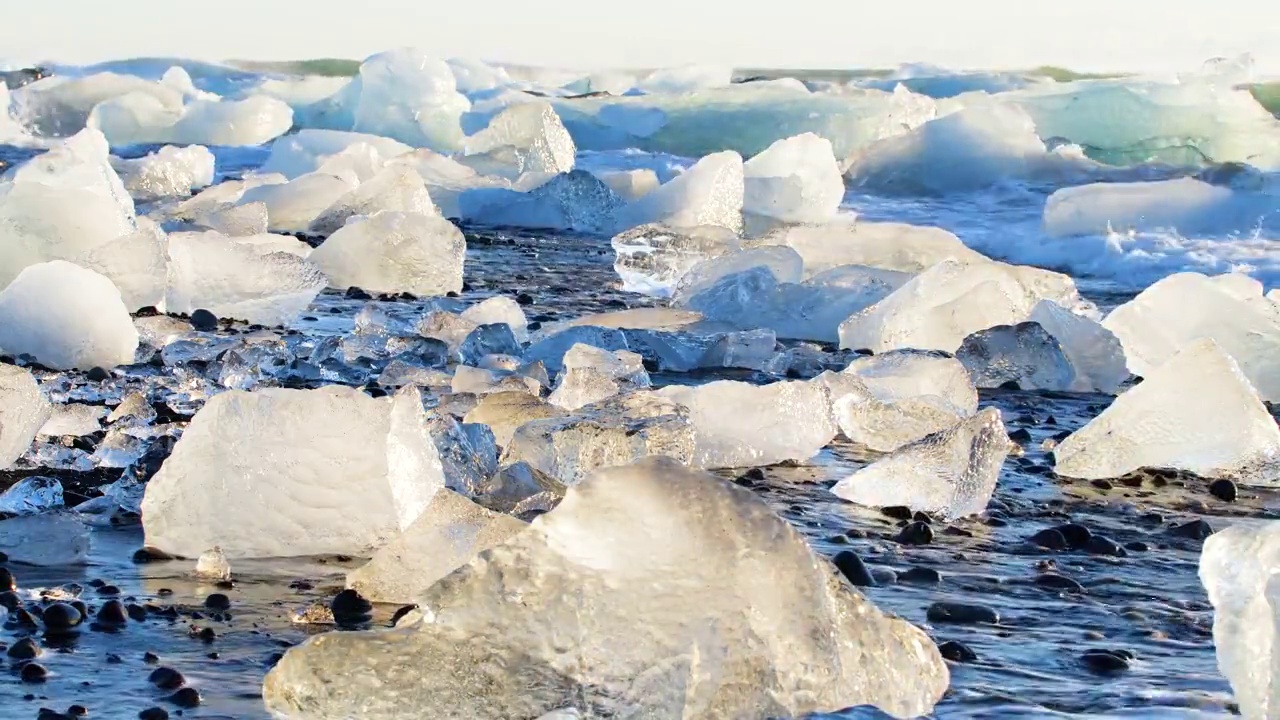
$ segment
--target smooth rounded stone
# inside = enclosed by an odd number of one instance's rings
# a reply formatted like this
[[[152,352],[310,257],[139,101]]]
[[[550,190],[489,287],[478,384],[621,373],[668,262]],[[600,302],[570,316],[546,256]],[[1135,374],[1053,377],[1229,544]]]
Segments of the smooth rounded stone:
[[[26,267],[0,294],[0,315],[6,319],[0,326],[0,347],[9,353],[31,355],[44,365],[51,368],[88,370],[96,366],[108,368],[132,363],[139,340],[138,334],[114,284],[107,277],[69,262],[57,260]]]
[[[203,332],[216,332],[219,319],[211,312],[203,308],[199,308],[192,312],[190,316],[190,322],[193,329]]]
[[[526,528],[526,524],[506,515],[495,513],[448,489],[438,491],[420,517],[399,536],[374,553],[367,564],[347,574],[347,586],[373,602],[400,603],[415,603],[435,582],[468,563],[478,554],[505,541]]]
[[[1065,391],[1072,389],[1076,380],[1075,371],[1058,341],[1036,322],[1023,322],[1015,325],[999,325],[966,336],[956,353],[957,359],[967,368],[977,388],[997,388],[1011,384],[1023,390],[1042,390]]]
[[[0,592],[11,592],[17,589],[17,585],[15,577],[9,569],[4,567],[0,567]]]
[[[1238,496],[1238,490],[1234,482],[1228,479],[1219,479],[1211,483],[1208,488],[1211,495],[1224,502],[1234,502]]]
[[[720,226],[739,233],[743,226],[742,214],[745,188],[743,159],[737,152],[725,151],[706,155],[685,172],[618,211],[617,218],[619,231],[646,224],[657,223],[679,228],[713,226]]]
[[[671,297],[689,272],[704,261],[733,253],[741,248],[742,242],[735,231],[719,226],[706,226],[679,228],[656,224],[645,224],[614,236],[611,241],[616,257],[614,268],[623,283],[622,290],[658,297]]]
[[[231,600],[227,595],[220,593],[214,593],[207,596],[204,602],[204,607],[212,610],[219,611],[229,610],[231,606]]]
[[[165,698],[165,700],[181,708],[190,709],[200,706],[202,702],[202,697],[196,688],[184,687]]]
[[[337,594],[330,603],[330,609],[336,622],[340,624],[368,621],[373,605],[355,589],[346,589]]]
[[[934,532],[929,524],[921,522],[912,522],[903,528],[899,533],[895,539],[901,544],[908,545],[924,545],[932,543],[934,536]]]
[[[1128,670],[1130,666],[1130,659],[1118,652],[1105,650],[1088,650],[1080,656],[1081,663],[1090,671],[1101,674],[1112,674]]]
[[[1055,470],[1061,476],[1083,479],[1117,478],[1142,468],[1169,468],[1188,471],[1206,478],[1233,477],[1236,481],[1259,485],[1273,485],[1280,481],[1280,429],[1234,359],[1212,340],[1204,339],[1192,342],[1118,398],[1099,415],[1054,448]],[[1188,386],[1194,386],[1198,391],[1187,393]]]
[[[1063,533],[1055,528],[1048,528],[1038,532],[1029,539],[1033,544],[1049,550],[1056,551],[1065,550],[1071,547]]]
[[[997,483],[1002,465],[1012,447],[998,409],[989,407],[945,431],[931,435],[905,446],[837,483],[830,492],[852,502],[873,507],[905,505],[913,510],[935,513],[947,521],[985,511]]]
[[[29,449],[38,432],[52,416],[53,409],[40,390],[33,375],[29,370],[12,365],[0,364],[0,469],[8,468]]]
[[[881,614],[810,550],[798,534],[749,491],[664,458],[647,458],[632,466],[602,470],[570,490],[561,506],[535,520],[526,530],[435,584],[420,601],[434,615],[390,629],[320,635],[288,651],[266,678],[263,695],[270,713],[290,714],[403,716],[428,706],[442,717],[539,717],[570,705],[587,712],[639,712],[647,716],[732,717],[792,716],[871,703],[902,718],[928,712],[947,687],[948,671],[931,640],[907,622]],[[663,664],[658,660],[713,652],[724,660],[713,665]],[[341,678],[378,676],[380,686],[361,691]],[[720,572],[745,557],[749,572]],[[752,637],[779,651],[762,656]],[[475,667],[495,668],[478,679]],[[717,627],[711,637],[692,630]],[[571,638],[569,647],[552,638]]]
[[[996,610],[985,606],[969,604],[948,602],[938,602],[929,606],[926,615],[931,622],[961,624],[999,624],[999,615]]]
[[[143,606],[135,604],[129,604],[126,609],[127,614],[130,620],[137,622],[142,622],[146,620],[148,616],[146,610]]]
[[[387,211],[344,225],[308,256],[308,260],[326,274],[331,287],[342,289],[357,286],[371,292],[393,293],[408,292],[418,296],[438,296],[461,291],[466,242],[462,232],[452,223],[439,216],[416,213]]]
[[[898,573],[898,579],[900,583],[917,584],[937,584],[941,582],[941,574],[935,569],[923,567],[913,567],[903,572]]]
[[[1185,538],[1200,541],[1206,540],[1212,536],[1216,531],[1206,520],[1198,519],[1177,526],[1168,530],[1166,534],[1176,537]]]
[[[33,659],[43,654],[43,651],[35,641],[35,640],[29,637],[17,639],[11,644],[6,652],[7,657],[19,662]]]
[[[1120,545],[1110,538],[1095,535],[1090,540],[1085,547],[1085,551],[1091,554],[1123,557],[1127,555],[1126,551]]]
[[[833,558],[833,563],[836,567],[855,587],[875,587],[877,583],[860,557],[853,552],[845,550],[839,553]]]
[[[84,705],[70,705],[66,712],[67,715],[73,717],[87,717],[89,714],[89,710]]]
[[[164,709],[159,707],[152,707],[140,711],[137,716],[139,720],[168,720],[170,716],[168,712]]]
[[[33,662],[28,662],[21,667],[19,674],[23,683],[42,683],[46,681],[49,675],[48,670],[40,664]]]
[[[950,661],[960,663],[967,663],[976,662],[978,658],[977,654],[966,645],[958,641],[947,641],[939,644],[939,650],[943,658]]]
[[[1053,590],[1070,592],[1075,593],[1081,593],[1085,592],[1085,588],[1077,581],[1069,577],[1053,573],[1045,573],[1036,577],[1034,582],[1038,586]]]
[[[1066,539],[1067,546],[1071,549],[1083,549],[1087,547],[1094,537],[1092,532],[1085,526],[1075,523],[1069,523],[1053,528]]]
[[[109,600],[100,607],[95,617],[95,623],[109,627],[116,627],[125,625],[128,621],[128,617],[123,604],[117,600]]]
[[[58,602],[50,605],[43,610],[42,620],[47,630],[52,633],[58,633],[70,631],[80,625],[84,619],[82,613],[70,604]]]
[[[353,388],[330,386],[314,390],[264,389],[253,392],[229,391],[214,396],[197,413],[158,472],[148,483],[141,507],[147,545],[190,558],[216,546],[229,558],[291,556],[325,554],[364,555],[392,539],[416,520],[445,480],[440,458],[427,427],[421,396],[415,387],[404,388],[393,398],[372,398]]]

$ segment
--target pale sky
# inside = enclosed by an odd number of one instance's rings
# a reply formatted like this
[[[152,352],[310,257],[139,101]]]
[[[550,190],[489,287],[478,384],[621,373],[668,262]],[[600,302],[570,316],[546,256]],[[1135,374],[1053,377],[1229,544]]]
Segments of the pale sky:
[[[412,0],[8,0],[0,17],[0,60],[84,62],[142,56],[174,56],[211,60],[235,58],[273,60],[332,56],[358,59],[392,47],[417,46],[443,57],[463,56],[498,61],[581,68],[650,67],[709,62],[739,66],[837,68],[894,66],[904,62],[928,62],[955,68],[1022,68],[1051,63],[1082,70],[1193,71],[1208,57],[1253,52],[1264,75],[1280,75],[1280,3],[1273,0],[796,0],[652,0],[617,2],[598,0],[477,0],[458,2]]]

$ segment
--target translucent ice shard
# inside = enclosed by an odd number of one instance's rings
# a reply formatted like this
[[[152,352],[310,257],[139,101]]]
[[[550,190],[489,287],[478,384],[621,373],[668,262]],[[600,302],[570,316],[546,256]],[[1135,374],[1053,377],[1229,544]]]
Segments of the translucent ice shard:
[[[358,133],[318,129],[303,129],[297,133],[279,138],[272,143],[269,157],[258,172],[263,174],[280,173],[291,179],[319,170],[329,159],[357,145],[371,148],[381,159],[390,159],[411,152],[412,148],[390,138]]]
[[[1280,706],[1280,686],[1275,669],[1280,649],[1276,647],[1277,600],[1275,590],[1275,577],[1280,571],[1280,522],[1241,522],[1217,532],[1205,540],[1199,566],[1199,575],[1214,609],[1213,635],[1219,670],[1229,680],[1242,716],[1248,720],[1263,720],[1274,717]]]
[[[669,297],[687,272],[703,261],[733,252],[740,248],[741,242],[736,233],[728,228],[713,226],[685,228],[673,228],[658,224],[648,224],[633,228],[615,236],[611,242],[616,255],[614,268],[623,281],[623,290],[661,297]]]
[[[293,113],[288,105],[274,98],[258,96],[237,101],[212,99],[199,99],[177,108],[152,95],[144,93],[130,93],[103,101],[94,107],[87,120],[87,126],[102,131],[113,146],[148,144],[189,144],[227,146],[254,146],[264,144],[286,133],[293,124]]]
[[[660,183],[657,175],[652,169],[643,168],[631,170],[601,171],[592,172],[622,199],[627,202],[633,202],[659,187]]]
[[[482,174],[502,176],[514,180],[526,172],[562,174],[573,169],[576,149],[572,139],[553,108],[546,102],[531,102],[511,105],[492,118],[485,129],[466,139],[464,154],[458,159]]]
[[[468,423],[481,423],[490,427],[498,445],[505,448],[510,442],[517,429],[530,421],[563,416],[567,413],[562,409],[523,391],[514,392],[508,391],[487,394],[477,403],[476,407],[468,412],[463,420]]]
[[[844,195],[844,184],[830,141],[810,132],[775,142],[766,150],[747,161],[744,166],[745,183],[744,212],[790,223],[821,223],[834,216]]]
[[[498,323],[505,323],[510,327],[517,341],[525,342],[529,339],[528,324],[527,318],[522,308],[516,300],[508,296],[499,295],[488,298],[481,302],[468,308],[461,313],[462,319],[479,325]]]
[[[265,389],[253,392],[229,391],[213,396],[196,415],[158,473],[149,481],[141,508],[147,545],[178,555],[193,557],[217,545],[230,557],[278,557],[333,553],[362,555],[394,538],[420,516],[444,481],[441,462],[427,428],[419,392],[410,387],[391,398],[374,399],[352,388],[332,386],[314,390]]]
[[[687,462],[694,457],[695,432],[685,410],[680,405],[649,391],[640,391],[581,408],[569,416],[530,421],[517,429],[506,446],[502,461],[504,465],[522,461],[567,485],[575,485],[595,469],[628,464],[647,455],[663,455]]]
[[[115,286],[108,278],[72,263],[59,260],[28,266],[0,294],[0,348],[11,354],[29,354],[45,366],[58,369],[89,369],[96,367],[110,368],[132,363],[138,344],[138,334]]]
[[[38,432],[52,414],[52,408],[41,392],[32,373],[27,369],[0,363],[0,469],[6,469],[27,451]]]
[[[140,200],[153,200],[161,198],[186,196],[194,191],[212,185],[214,177],[214,156],[206,147],[196,145],[185,147],[167,146],[138,159],[113,161],[113,165],[131,196]]]
[[[615,328],[589,325],[569,327],[539,340],[526,349],[524,355],[525,360],[530,362],[541,361],[549,372],[559,372],[563,366],[564,355],[573,347],[580,343],[607,350],[629,350],[625,333]]]
[[[370,291],[392,293],[407,292],[421,296],[432,296],[461,291],[466,244],[463,233],[448,220],[438,216],[419,213],[383,212],[363,220],[346,224],[308,256],[329,278],[331,286],[339,288],[354,286]]]
[[[1103,321],[1103,326],[1114,333],[1123,346],[1130,371],[1144,377],[1153,372],[1187,344],[1199,338],[1211,338],[1234,359],[1265,401],[1280,402],[1280,317],[1260,304],[1234,296],[1212,278],[1194,273],[1179,273],[1154,283],[1132,300],[1112,311]]]
[[[948,671],[931,639],[913,625],[880,612],[808,548],[800,536],[751,493],[667,459],[656,458],[595,474],[519,535],[491,549],[426,591],[418,600],[426,612],[421,620],[389,630],[324,634],[290,650],[264,681],[266,707],[280,716],[343,717],[365,715],[403,716],[424,707],[449,718],[539,718],[556,711],[628,717],[735,718],[791,717],[871,703],[901,718],[928,713],[948,686]],[[752,572],[724,573],[721,568],[746,562]],[[350,682],[352,677],[379,677],[376,686]]]
[[[802,281],[804,273],[803,259],[793,249],[783,246],[763,246],[734,251],[704,260],[691,267],[680,280],[672,296],[676,303],[683,304],[701,292],[715,286],[721,279],[757,268],[766,268],[778,283],[798,283]]]
[[[735,152],[729,151],[705,156],[683,174],[649,193],[619,211],[618,220],[620,230],[651,223],[659,223],[674,227],[721,226],[736,232],[742,230],[742,213],[744,197],[744,174],[742,157]]]
[[[1142,467],[1180,468],[1205,477],[1230,476],[1242,483],[1268,485],[1280,481],[1280,429],[1235,361],[1216,342],[1206,339],[1191,343],[1150,374],[1141,383],[1119,396],[1106,410],[1062,442],[1054,451],[1057,473],[1069,477],[1091,479],[1119,477]]]
[[[232,206],[197,212],[193,214],[192,221],[199,226],[234,237],[254,236],[268,233],[269,225],[268,209],[265,203],[253,202],[245,205]]]
[[[1069,390],[1075,383],[1075,371],[1058,341],[1036,322],[1026,322],[1013,325],[1001,325],[976,332],[965,338],[956,354],[979,388],[998,388],[1010,383],[1024,390]]]
[[[219,581],[230,580],[232,576],[231,566],[225,554],[220,547],[214,547],[200,555],[196,562],[195,573],[198,577]]]
[[[1244,230],[1256,225],[1259,217],[1275,209],[1275,196],[1240,192],[1192,178],[1165,181],[1122,183],[1102,183],[1064,188],[1050,196],[1044,209],[1044,227],[1053,236],[1104,234],[1110,231],[1147,230],[1176,228],[1181,233],[1188,234],[1229,230]]]
[[[414,523],[397,537],[374,553],[367,563],[347,575],[347,585],[371,601],[391,603],[416,603],[437,581],[470,562],[480,553],[504,542],[527,527],[525,523],[506,515],[495,513],[448,489],[442,489],[435,494],[431,502]]]
[[[0,520],[0,552],[4,552],[11,562],[42,566],[56,566],[82,564],[86,562],[90,548],[90,537],[89,528],[77,512],[63,511],[16,517]]]
[[[1070,389],[1079,392],[1099,392],[1115,395],[1122,383],[1129,378],[1124,349],[1114,334],[1095,320],[1072,312],[1049,300],[1041,300],[1033,309],[1028,319],[1040,325],[1057,340],[1075,372],[1075,381]]]
[[[854,265],[911,273],[919,273],[948,258],[963,261],[985,259],[981,255],[965,246],[954,234],[940,228],[885,222],[852,221],[841,218],[821,225],[802,225],[783,228],[770,233],[760,241],[767,244],[788,245],[797,251],[803,259],[807,276],[815,275],[839,266]]]
[[[706,468],[729,468],[771,465],[786,461],[808,461],[835,437],[837,429],[828,410],[831,401],[823,384],[800,381],[789,381],[758,385],[734,381],[718,381],[698,386],[666,386],[659,393],[684,407],[695,430],[696,442],[693,464]]]
[[[167,278],[167,237],[161,228],[148,218],[139,217],[136,230],[99,245],[70,260],[76,264],[104,275],[115,284],[127,309],[133,311],[147,306],[158,307],[163,303]]]
[[[404,48],[373,55],[362,63],[358,77],[352,83],[356,100],[351,112],[352,125],[347,129],[391,138],[415,147],[426,147],[442,151],[451,151],[459,148],[464,140],[459,118],[471,108],[468,99],[456,91],[456,81],[448,65],[420,50]]]
[[[488,225],[540,229],[570,230],[594,234],[605,234],[613,231],[616,215],[624,204],[608,186],[587,171],[574,170],[567,173],[556,175],[537,187],[526,192],[517,189],[495,188],[478,188],[460,194],[457,199],[460,218]]]
[[[563,497],[566,489],[564,485],[524,462],[520,462],[503,468],[487,481],[475,498],[476,502],[491,510],[509,514],[518,514],[526,509],[551,510]]]
[[[0,513],[19,516],[39,514],[60,508],[64,505],[64,496],[62,484],[58,479],[50,477],[34,476],[22,479],[0,494]]]
[[[1012,446],[997,408],[987,408],[960,424],[902,447],[887,457],[855,473],[832,488],[832,492],[847,500],[872,507],[905,506],[915,510],[933,513],[949,520],[984,512],[998,481],[1000,469]]]
[[[174,233],[169,239],[168,287],[165,306],[171,312],[190,313],[204,308],[219,317],[234,318],[265,325],[283,325],[295,319],[327,284],[325,276],[311,263],[290,253],[274,252],[264,254],[247,245],[213,232],[201,233]]]
[[[564,366],[557,380],[557,385],[547,400],[552,404],[570,411],[601,401],[623,392],[650,386],[650,380],[640,355],[629,351],[612,352],[584,344],[576,344],[566,353],[563,360]]]
[[[421,178],[413,169],[403,165],[392,165],[339,198],[309,225],[309,233],[326,237],[338,230],[351,218],[361,215],[369,216],[382,211],[391,211],[434,215],[438,213]]]
[[[102,431],[102,421],[107,414],[107,408],[102,406],[69,403],[55,406],[49,418],[41,427],[37,435],[44,437],[80,437]]]
[[[237,202],[242,205],[261,202],[268,207],[269,228],[272,232],[299,233],[307,231],[312,222],[335,203],[357,187],[358,183],[353,175],[339,176],[321,172],[316,172],[300,176],[286,183],[261,185],[246,190]]]

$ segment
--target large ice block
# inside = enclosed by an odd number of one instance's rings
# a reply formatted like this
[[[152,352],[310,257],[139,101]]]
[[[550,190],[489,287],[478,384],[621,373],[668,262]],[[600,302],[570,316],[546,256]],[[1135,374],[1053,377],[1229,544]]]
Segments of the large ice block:
[[[411,152],[413,148],[390,138],[360,133],[318,129],[303,129],[296,133],[279,138],[272,143],[269,156],[258,172],[263,174],[280,173],[291,179],[317,171],[331,158],[355,146],[365,146],[373,149],[382,160],[391,159]]]
[[[96,367],[110,368],[132,363],[140,339],[116,286],[103,275],[66,261],[56,260],[27,267],[0,294],[0,348],[11,354],[29,354],[45,366],[57,369],[90,369]]]
[[[1052,236],[1103,234],[1113,231],[1172,229],[1187,235],[1197,233],[1247,230],[1257,225],[1258,218],[1274,211],[1280,203],[1274,196],[1237,191],[1191,178],[1182,178],[1174,180],[1124,183],[1101,183],[1064,188],[1053,193],[1046,202],[1043,218],[1045,229]]]
[[[187,147],[167,146],[140,158],[128,160],[113,160],[112,164],[131,196],[139,200],[153,200],[162,198],[184,196],[213,183],[215,163],[214,155],[204,146],[192,145]]]
[[[686,273],[703,261],[737,251],[741,246],[741,241],[735,231],[719,226],[675,228],[657,224],[647,224],[636,227],[614,236],[611,243],[616,255],[614,267],[623,282],[623,290],[661,297],[669,297]]]
[[[426,147],[442,151],[452,151],[460,148],[464,139],[460,122],[461,115],[470,109],[470,101],[456,90],[456,82],[449,66],[420,49],[402,48],[374,55],[363,62],[357,78],[353,80],[355,103],[350,109],[352,121],[350,130],[391,138],[415,147]]]
[[[163,303],[167,281],[168,238],[159,225],[144,216],[136,220],[136,230],[99,245],[71,259],[76,264],[104,275],[115,284],[127,309],[132,312],[147,306],[158,307]]]
[[[497,444],[504,448],[509,445],[517,429],[531,421],[564,416],[566,411],[526,392],[520,391],[506,391],[487,394],[480,399],[475,408],[469,411],[464,418],[465,422],[486,424],[492,431]]]
[[[724,278],[757,268],[766,268],[775,280],[781,283],[801,283],[804,274],[803,259],[792,249],[785,246],[763,246],[734,251],[704,260],[691,267],[680,279],[672,296],[675,303],[683,304],[703,291],[713,287]]]
[[[37,434],[52,414],[52,408],[41,392],[35,379],[29,370],[8,364],[0,364],[0,470],[8,468],[28,450]]]
[[[728,151],[705,156],[684,173],[623,208],[617,213],[619,231],[654,222],[674,227],[720,226],[737,232],[742,230],[742,215],[744,196],[744,167],[742,157],[734,152]]]
[[[449,221],[436,215],[388,211],[345,225],[311,253],[308,259],[328,275],[330,285],[337,288],[356,286],[370,291],[391,293],[408,292],[422,297],[461,291],[466,242],[461,231]]]
[[[236,204],[264,203],[268,208],[269,228],[272,232],[295,233],[305,232],[320,215],[359,185],[353,173],[341,176],[320,172],[300,176],[286,183],[261,185],[246,190]]]
[[[839,219],[820,225],[800,225],[777,229],[760,240],[764,244],[789,245],[803,257],[806,276],[812,276],[839,266],[854,265],[911,273],[919,273],[948,258],[964,261],[985,259],[980,254],[968,248],[953,234],[940,228],[889,222],[874,222]]]
[[[1025,322],[1014,325],[1000,325],[976,332],[965,338],[955,355],[969,372],[978,388],[998,388],[1010,383],[1023,390],[1041,390],[1064,391],[1071,389],[1076,381],[1075,370],[1058,341],[1036,322]]]
[[[572,139],[553,108],[547,102],[531,102],[511,105],[493,117],[486,128],[465,140],[463,155],[457,159],[484,175],[495,175],[514,180],[526,172],[563,174],[573,169],[576,149]]]
[[[556,176],[528,192],[500,187],[481,187],[463,192],[457,196],[458,215],[463,219],[480,224],[535,229],[567,230],[602,235],[612,232],[617,214],[624,204],[608,186],[587,171],[575,170]]]
[[[1104,326],[1091,318],[1072,312],[1050,300],[1041,300],[1033,309],[1027,320],[1037,323],[1057,340],[1075,372],[1075,381],[1070,389],[1080,392],[1098,392],[1114,394],[1129,377],[1124,350],[1118,338]]]
[[[392,165],[340,197],[309,224],[308,231],[313,235],[328,236],[340,229],[354,216],[369,216],[384,211],[390,211],[431,215],[438,214],[424,183],[416,171],[405,165]]]
[[[778,141],[744,164],[745,186],[743,212],[790,223],[821,223],[834,216],[844,195],[844,183],[829,140],[809,132]]]
[[[576,344],[563,356],[563,368],[557,379],[557,383],[547,402],[570,411],[602,401],[619,393],[650,386],[650,380],[641,355],[628,351],[613,352],[583,344]]]

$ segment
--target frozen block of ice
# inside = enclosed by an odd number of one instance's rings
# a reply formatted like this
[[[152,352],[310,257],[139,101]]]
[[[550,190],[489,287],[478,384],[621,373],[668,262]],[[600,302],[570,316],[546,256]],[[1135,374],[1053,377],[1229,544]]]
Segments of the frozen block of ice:
[[[832,488],[832,492],[849,501],[872,507],[905,506],[915,510],[936,514],[947,520],[982,513],[986,508],[997,483],[1001,467],[1012,446],[997,408],[987,408],[955,426],[904,446],[882,459],[844,479]]]
[[[203,308],[220,317],[234,318],[265,325],[284,325],[296,318],[312,301],[327,284],[325,276],[311,263],[293,254],[281,252],[260,253],[251,245],[237,242],[213,232],[201,233],[175,233],[169,237],[169,268],[166,307],[169,312],[190,313]]]
[[[431,502],[415,522],[397,537],[374,553],[367,563],[347,575],[347,586],[354,589],[370,601],[388,603],[415,603],[437,581],[470,562],[480,553],[502,543],[526,528],[526,524],[506,515],[495,513],[448,489],[442,489],[436,493]]]
[[[744,174],[742,157],[735,152],[727,151],[705,156],[684,173],[618,211],[618,229],[622,230],[652,223],[658,223],[673,227],[720,226],[736,232],[741,232],[744,195]]]
[[[760,242],[764,244],[788,245],[803,257],[806,276],[813,276],[839,266],[853,265],[918,274],[944,260],[977,261],[985,258],[967,247],[953,234],[940,228],[899,223],[836,220],[822,225],[801,225],[783,228],[769,233]]]
[[[625,202],[634,202],[660,186],[660,181],[655,171],[649,168],[641,168],[629,170],[607,170],[593,171],[593,174],[608,186]]]
[[[541,361],[549,372],[558,373],[563,366],[563,358],[569,350],[580,343],[611,351],[629,350],[625,333],[615,328],[585,325],[570,327],[535,342],[524,351],[524,358],[529,362]]]
[[[277,139],[272,144],[269,156],[258,172],[262,174],[280,173],[290,180],[316,171],[330,158],[358,145],[369,147],[382,159],[390,159],[412,152],[411,147],[390,138],[351,132],[308,128]]]
[[[147,544],[173,554],[194,557],[210,547],[220,546],[228,557],[278,557],[323,554],[361,555],[390,541],[419,517],[444,482],[441,462],[427,427],[420,394],[411,387],[390,398],[374,399],[355,389],[333,386],[313,390],[265,389],[253,392],[229,391],[213,396],[196,415],[157,474],[149,481],[141,508]]]
[[[629,351],[612,352],[587,345],[574,345],[564,357],[564,368],[557,379],[556,387],[548,399],[550,403],[570,411],[605,400],[622,392],[650,386],[650,381],[641,356]]]
[[[354,176],[338,176],[318,172],[300,176],[286,183],[262,185],[246,190],[237,202],[241,205],[260,202],[268,206],[269,228],[272,232],[300,233],[307,231],[312,222],[336,202],[357,187]]]
[[[949,685],[948,668],[928,635],[903,620],[881,613],[806,545],[801,536],[752,493],[668,459],[652,458],[628,467],[599,472],[569,492],[561,504],[512,538],[486,552],[418,597],[424,617],[391,630],[327,633],[290,650],[265,680],[264,695],[268,710],[283,716],[403,716],[426,706],[443,718],[536,718],[599,715],[689,719],[791,717],[871,703],[901,718],[927,714]],[[352,682],[351,677],[378,677],[376,686]]]
[[[649,391],[639,391],[580,408],[571,415],[530,421],[516,429],[502,456],[503,466],[523,461],[566,485],[575,485],[595,469],[628,464],[648,455],[665,455],[687,463],[694,458],[695,432],[685,410],[674,402]]]
[[[196,145],[185,147],[167,146],[143,157],[130,160],[115,160],[112,164],[131,196],[139,201],[190,195],[193,191],[212,185],[214,177],[214,156],[206,147]]]
[[[192,220],[198,225],[232,237],[240,237],[260,235],[268,233],[269,227],[269,216],[267,204],[260,202],[254,202],[243,205],[239,205],[203,211],[194,214]]]
[[[310,224],[309,231],[313,235],[328,236],[340,229],[354,216],[369,216],[382,211],[389,211],[434,215],[438,213],[420,176],[411,168],[404,165],[392,165],[339,198]]]
[[[11,562],[42,566],[80,565],[87,562],[91,543],[89,528],[77,513],[70,511],[41,513],[37,515],[21,516],[0,520],[0,552],[4,552]]]
[[[1058,475],[1087,479],[1114,478],[1145,467],[1183,469],[1205,477],[1229,477],[1246,484],[1271,485],[1280,480],[1280,429],[1235,361],[1214,340],[1204,339],[1191,343],[1150,374],[1141,383],[1119,396],[1106,410],[1062,442],[1054,451]]]
[[[568,230],[602,235],[613,230],[615,215],[624,204],[607,186],[588,172],[575,170],[551,178],[546,183],[526,192],[502,188],[480,188],[463,192],[457,199],[460,216],[468,221],[495,226]]]
[[[11,354],[29,354],[45,366],[58,369],[87,369],[131,364],[140,339],[115,284],[102,275],[69,262],[59,260],[28,266],[0,295],[0,348]]]
[[[29,370],[12,365],[0,364],[0,469],[7,469],[29,449],[38,432],[52,414],[52,408],[41,392],[35,378]]]
[[[483,424],[460,424],[451,416],[438,410],[429,417],[428,429],[432,436],[442,463],[446,487],[467,496],[478,494],[480,488],[498,469],[497,461],[498,451],[492,431]]]
[[[194,572],[198,577],[216,580],[230,580],[232,576],[231,566],[224,553],[220,547],[215,547],[199,555]]]
[[[1082,392],[1098,392],[1114,395],[1129,377],[1124,350],[1118,338],[1108,329],[1093,319],[1069,311],[1051,300],[1041,300],[1033,309],[1028,319],[1040,325],[1057,340],[1074,370],[1076,378],[1071,390]]]
[[[356,286],[369,291],[391,293],[407,292],[420,296],[436,296],[461,290],[466,243],[463,233],[449,221],[438,216],[419,213],[383,212],[369,218],[344,225],[308,256],[329,278],[330,286],[337,288]]]
[[[488,394],[481,398],[479,402],[464,418],[465,423],[478,423],[486,425],[492,430],[497,444],[505,448],[518,428],[531,421],[564,416],[564,410],[542,400],[538,397],[527,392],[514,392],[508,391]]]
[[[465,320],[480,325],[498,323],[505,323],[510,327],[517,341],[522,342],[527,342],[529,338],[528,323],[527,318],[522,308],[516,300],[508,296],[498,295],[489,298],[464,310],[460,316]]]
[[[99,273],[112,280],[118,289],[126,308],[132,312],[147,306],[158,307],[164,302],[167,270],[167,237],[161,228],[151,220],[140,216],[137,220],[137,230],[97,246],[72,260],[76,264]]]
[[[80,437],[102,431],[102,421],[107,414],[107,407],[101,406],[70,403],[55,406],[49,418],[39,429],[38,435],[44,437]]]
[[[505,323],[482,324],[470,332],[459,346],[458,355],[461,362],[468,365],[477,365],[486,355],[507,355],[517,357],[521,355],[522,349],[510,327]]]
[[[743,210],[747,213],[762,216],[789,223],[821,223],[835,216],[844,195],[845,187],[830,141],[810,132],[774,142],[763,152],[750,159],[744,164],[745,188]]]
[[[524,462],[520,462],[504,467],[488,480],[474,500],[492,511],[510,514],[516,513],[518,508],[527,507],[540,501],[553,506],[563,498],[566,489],[564,485]]]
[[[460,121],[462,114],[470,110],[470,102],[456,90],[456,82],[448,65],[420,50],[403,48],[374,55],[363,62],[358,76],[351,84],[358,86],[355,106],[351,108],[353,123],[350,130],[392,138],[415,147],[426,147],[441,151],[460,149],[464,139]]]
[[[0,495],[0,513],[19,516],[35,515],[64,507],[64,494],[62,484],[56,477],[31,476],[14,483]]]
[[[804,262],[800,255],[790,248],[783,246],[765,246],[734,251],[704,260],[691,267],[680,279],[672,296],[675,303],[683,304],[703,291],[715,286],[721,279],[757,268],[766,268],[778,283],[801,283],[804,273]]]
[[[1273,195],[1239,192],[1191,178],[1163,181],[1123,183],[1101,183],[1064,188],[1054,192],[1046,202],[1043,219],[1046,231],[1052,236],[1103,234],[1113,231],[1175,229],[1186,236],[1196,233],[1246,230],[1256,226],[1260,217],[1275,209],[1277,202]]]
[[[956,355],[969,372],[978,388],[998,388],[1010,383],[1023,390],[1044,390],[1065,391],[1071,389],[1076,379],[1074,369],[1058,341],[1036,322],[1025,322],[1015,325],[1000,325],[973,333],[964,339]]]
[[[543,386],[539,380],[510,370],[481,368],[459,365],[455,370],[451,385],[452,393],[467,393],[478,396],[494,393],[513,391],[528,393],[536,396],[541,393]]]
[[[623,281],[623,290],[661,297],[669,297],[686,273],[704,261],[737,251],[742,245],[735,231],[716,226],[684,228],[673,228],[658,224],[647,224],[626,231],[613,237],[611,243],[616,255],[614,268]]]
[[[573,141],[553,108],[547,102],[531,102],[511,105],[494,116],[484,130],[467,138],[464,144],[464,152],[459,161],[485,175],[495,175],[514,180],[526,172],[551,173],[566,173],[573,169],[576,149]]]

